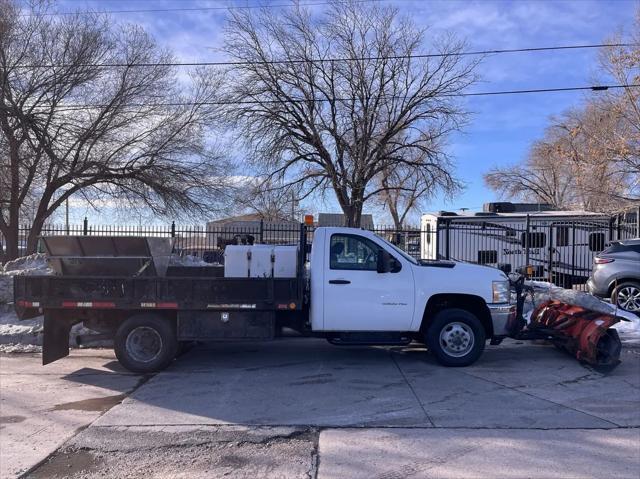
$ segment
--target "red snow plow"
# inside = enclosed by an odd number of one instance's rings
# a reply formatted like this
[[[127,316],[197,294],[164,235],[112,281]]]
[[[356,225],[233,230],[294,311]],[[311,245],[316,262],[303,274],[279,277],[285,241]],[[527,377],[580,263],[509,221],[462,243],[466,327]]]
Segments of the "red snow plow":
[[[613,315],[587,309],[555,300],[551,300],[539,305],[532,313],[530,323],[524,332],[539,333],[547,337],[558,346],[562,348],[579,360],[597,368],[612,369],[620,363],[621,342],[616,330],[610,327],[621,320]]]
[[[548,298],[536,305],[534,299],[536,295],[535,289],[530,285],[525,284],[525,278],[521,276],[512,283],[518,299],[516,320],[512,326],[513,338],[523,340],[543,339],[551,342],[559,348],[564,350],[580,361],[600,370],[611,370],[619,364],[622,346],[617,330],[612,328],[613,325],[625,319],[615,315],[570,303],[557,298]],[[525,302],[529,296],[534,305],[528,324],[524,318],[523,311]]]

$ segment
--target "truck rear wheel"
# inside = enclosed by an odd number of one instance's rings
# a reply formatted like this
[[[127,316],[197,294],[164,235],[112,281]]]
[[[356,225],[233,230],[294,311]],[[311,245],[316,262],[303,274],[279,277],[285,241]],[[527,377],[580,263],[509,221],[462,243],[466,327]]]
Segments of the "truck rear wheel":
[[[475,362],[483,352],[485,343],[485,331],[479,319],[467,310],[451,308],[438,312],[427,329],[426,338],[426,343],[429,349],[443,366],[455,367],[466,366]]]
[[[117,359],[128,370],[139,373],[149,373],[164,369],[174,358],[178,351],[178,343],[175,329],[169,319],[152,314],[140,314],[129,318],[121,324],[116,333],[114,341],[114,348]]]

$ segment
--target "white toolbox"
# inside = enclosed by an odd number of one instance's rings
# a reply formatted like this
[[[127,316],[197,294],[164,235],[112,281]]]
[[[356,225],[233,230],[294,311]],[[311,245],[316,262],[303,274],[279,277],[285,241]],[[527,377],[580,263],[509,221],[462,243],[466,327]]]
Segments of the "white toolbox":
[[[274,277],[279,278],[295,278],[297,270],[298,250],[298,246],[274,246]]]
[[[224,277],[235,278],[249,277],[250,269],[249,259],[252,246],[248,245],[229,245],[225,247],[224,258]]]
[[[273,277],[273,255],[274,247],[271,245],[251,245],[251,255],[249,261],[249,265],[250,277],[262,278],[267,277]]]

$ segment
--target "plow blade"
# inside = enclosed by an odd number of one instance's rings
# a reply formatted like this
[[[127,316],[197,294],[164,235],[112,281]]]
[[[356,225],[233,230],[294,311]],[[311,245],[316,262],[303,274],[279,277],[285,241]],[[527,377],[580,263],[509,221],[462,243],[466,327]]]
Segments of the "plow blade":
[[[523,334],[532,337],[542,337],[549,339],[575,357],[580,361],[599,369],[612,369],[620,363],[621,342],[616,329],[609,329],[621,319],[616,316],[587,309],[555,300],[550,300],[538,306],[532,313],[530,322]]]

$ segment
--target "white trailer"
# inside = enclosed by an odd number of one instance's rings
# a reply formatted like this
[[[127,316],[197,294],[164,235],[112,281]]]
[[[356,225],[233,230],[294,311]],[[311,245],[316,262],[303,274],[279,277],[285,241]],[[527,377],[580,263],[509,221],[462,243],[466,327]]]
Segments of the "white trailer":
[[[457,214],[449,212],[429,213],[421,216],[421,260],[448,259],[498,267],[507,271],[522,271],[529,265],[529,275],[538,278],[551,280],[565,287],[585,282],[591,270],[593,256],[604,249],[605,245],[613,239],[609,217],[601,214],[582,211],[551,211],[501,213],[485,212]]]

